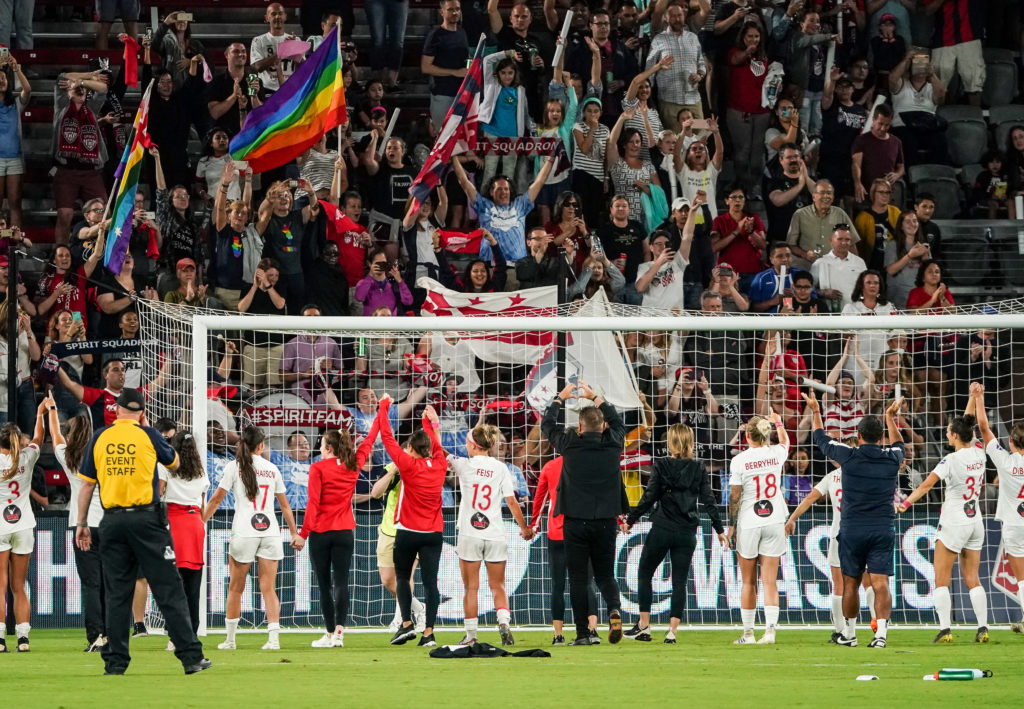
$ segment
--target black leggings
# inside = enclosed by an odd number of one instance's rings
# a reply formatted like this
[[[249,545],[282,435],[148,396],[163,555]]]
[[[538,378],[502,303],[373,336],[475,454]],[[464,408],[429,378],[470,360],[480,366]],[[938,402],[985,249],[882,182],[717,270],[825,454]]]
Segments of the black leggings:
[[[664,559],[666,554],[670,553],[672,586],[670,617],[682,619],[685,610],[688,574],[696,542],[696,530],[676,531],[666,530],[653,525],[646,538],[639,562],[638,575],[638,604],[640,612],[650,612],[652,601],[652,579],[655,572]]]
[[[405,623],[412,622],[412,590],[410,585],[415,561],[418,553],[421,578],[424,589],[426,610],[426,627],[433,628],[436,620],[436,615],[440,600],[440,596],[437,583],[439,565],[443,544],[443,536],[441,532],[421,533],[401,529],[396,531],[393,555],[396,575],[398,603]]]
[[[550,602],[552,620],[563,621],[565,612],[565,586],[567,574],[567,566],[564,540],[552,540],[549,537],[548,542],[549,559],[552,587]],[[596,594],[593,584],[588,584],[588,602],[590,610],[589,615],[597,615],[597,601]]]
[[[191,569],[182,567],[178,567],[179,574],[181,577],[185,593],[191,621],[194,632],[198,632],[199,624],[199,603],[201,590],[202,576],[202,569]]]
[[[309,534],[309,554],[318,581],[321,608],[327,632],[333,632],[338,625],[345,626],[349,607],[349,574],[354,546],[354,530],[335,530],[321,533],[313,532]],[[334,572],[332,586],[332,567]]]

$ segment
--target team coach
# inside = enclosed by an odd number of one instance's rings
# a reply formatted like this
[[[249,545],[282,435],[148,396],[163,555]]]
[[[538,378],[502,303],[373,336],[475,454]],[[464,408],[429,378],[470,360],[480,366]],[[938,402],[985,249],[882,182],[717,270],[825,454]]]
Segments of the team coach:
[[[137,390],[125,388],[117,398],[117,421],[96,431],[85,453],[79,474],[84,482],[78,503],[80,520],[84,520],[96,484],[105,514],[100,524],[100,555],[103,567],[108,643],[102,651],[106,675],[123,675],[129,664],[129,629],[131,625],[131,604],[137,575],[145,576],[165,619],[168,633],[186,673],[191,674],[207,669],[212,663],[203,657],[202,646],[192,627],[183,586],[176,567],[172,540],[165,513],[159,500],[157,466],[158,461],[172,471],[178,467],[178,456],[157,430],[146,425],[144,396]],[[76,529],[76,544],[87,552],[92,542],[89,527],[83,522]]]

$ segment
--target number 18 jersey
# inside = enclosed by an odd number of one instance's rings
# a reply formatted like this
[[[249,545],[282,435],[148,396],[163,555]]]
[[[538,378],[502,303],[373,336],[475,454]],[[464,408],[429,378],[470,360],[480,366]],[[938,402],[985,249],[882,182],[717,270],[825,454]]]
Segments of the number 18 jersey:
[[[785,522],[788,511],[783,494],[782,473],[788,452],[787,447],[780,445],[773,445],[747,449],[733,458],[730,464],[730,474],[729,485],[743,487],[737,523],[739,529],[749,529]]]
[[[232,523],[232,535],[242,537],[272,537],[281,534],[275,511],[275,494],[286,492],[282,475],[275,465],[260,456],[252,456],[258,488],[255,500],[248,499],[240,474],[237,462],[233,460],[225,466],[219,487],[234,493],[235,505]]]
[[[958,526],[973,525],[981,519],[978,501],[985,484],[985,474],[986,460],[984,450],[978,446],[972,445],[956,451],[944,457],[936,466],[933,471],[945,485],[945,492],[939,520],[939,526]]]
[[[476,456],[469,458],[462,458],[451,455],[448,460],[458,477],[461,494],[457,527],[459,537],[468,536],[489,540],[505,540],[505,529],[502,519],[502,503],[505,497],[514,496],[514,487],[511,473],[505,464],[490,456]]]

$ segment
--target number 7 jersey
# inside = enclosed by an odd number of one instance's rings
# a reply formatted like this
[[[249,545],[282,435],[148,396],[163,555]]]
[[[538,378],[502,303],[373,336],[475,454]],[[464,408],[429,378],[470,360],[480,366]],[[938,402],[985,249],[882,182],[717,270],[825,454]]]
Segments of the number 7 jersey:
[[[502,518],[502,503],[505,497],[515,496],[511,472],[505,464],[490,456],[476,456],[469,458],[462,458],[451,455],[447,459],[457,475],[461,492],[457,529],[460,539],[463,535],[488,540],[505,540],[505,528]]]
[[[788,511],[783,493],[782,475],[788,452],[787,447],[780,445],[773,445],[747,449],[734,457],[730,464],[729,486],[742,486],[740,506],[737,523],[738,529],[751,529],[778,523],[785,523]]]
[[[275,511],[275,494],[286,492],[283,478],[277,466],[258,455],[252,457],[258,487],[255,500],[248,499],[244,485],[241,479],[237,462],[233,460],[225,466],[219,487],[234,493],[235,504],[232,523],[232,535],[242,537],[272,537],[281,534]]]

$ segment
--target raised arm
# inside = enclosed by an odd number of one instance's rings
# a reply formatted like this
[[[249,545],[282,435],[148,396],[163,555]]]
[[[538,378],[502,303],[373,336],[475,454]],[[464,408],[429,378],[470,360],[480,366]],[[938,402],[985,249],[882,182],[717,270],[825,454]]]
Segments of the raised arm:
[[[415,459],[399,445],[390,426],[389,411],[391,400],[386,394],[380,401],[376,421],[379,428],[382,442],[389,456],[398,466],[400,471],[409,469]]]
[[[467,197],[468,202],[471,206],[476,198],[478,193],[472,182],[468,177],[459,159],[453,157],[451,164],[455,172],[456,177]],[[496,3],[496,0],[491,1]]]
[[[606,154],[606,165],[610,167],[614,165],[621,159],[618,151],[617,142],[621,134],[624,124],[629,120],[635,116],[636,112],[633,108],[621,114],[612,128],[607,139]]]
[[[547,179],[553,168],[556,159],[554,155],[549,155],[545,160],[535,180],[530,185],[528,189],[527,194],[532,203],[536,200]]]
[[[379,420],[375,418],[366,436],[356,451],[355,459],[357,471],[363,468],[363,467],[372,454],[372,450],[378,436],[380,428]]]
[[[217,231],[221,230],[228,224],[228,201],[227,196],[230,186],[235,176],[234,161],[227,161],[222,172],[221,180],[214,203],[214,226]]]
[[[984,386],[977,382],[970,383],[970,398],[976,399],[975,410],[975,414],[984,445],[987,446],[995,437],[990,427],[984,402]]]
[[[498,8],[499,0],[488,0],[487,7],[487,12],[489,20],[491,32],[496,35],[500,32],[504,24],[502,17]]]
[[[904,397],[901,396],[891,404],[885,411],[885,417],[890,444],[899,443],[903,443],[903,438],[896,421],[896,416],[900,410],[904,402]]]

